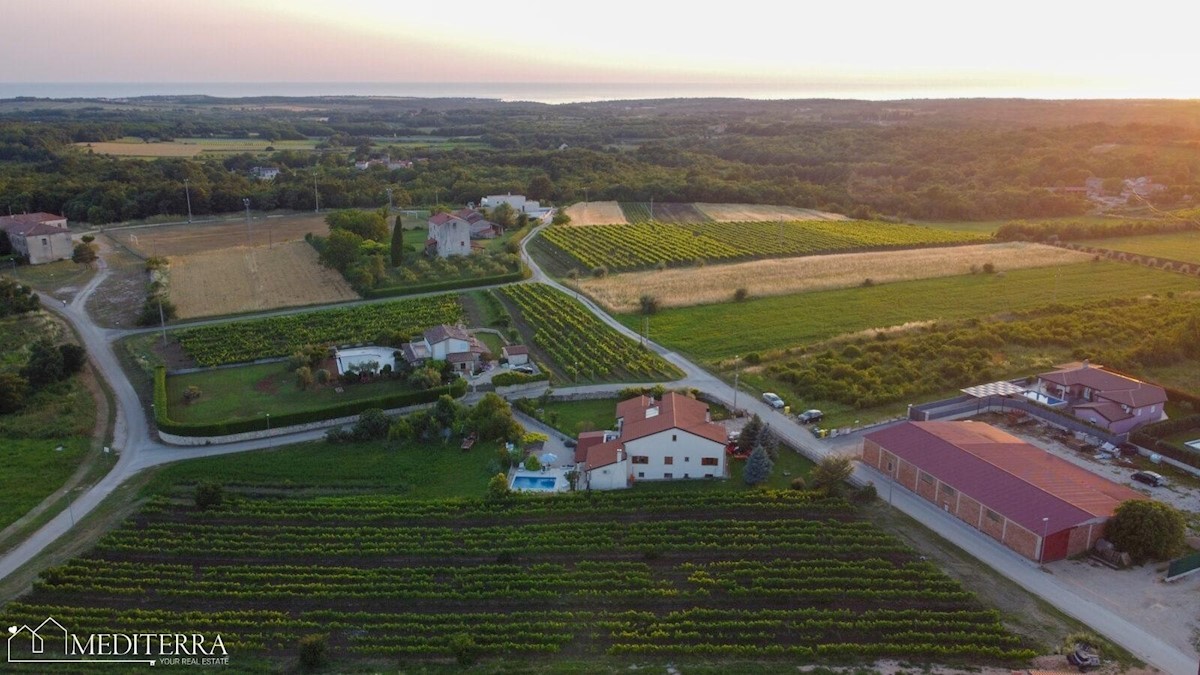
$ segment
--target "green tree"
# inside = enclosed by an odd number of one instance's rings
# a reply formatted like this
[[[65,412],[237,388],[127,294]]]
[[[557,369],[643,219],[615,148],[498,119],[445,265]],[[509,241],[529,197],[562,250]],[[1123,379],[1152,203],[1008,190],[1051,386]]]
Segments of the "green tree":
[[[763,446],[759,445],[751,452],[746,464],[743,475],[744,481],[747,485],[754,486],[766,481],[770,477],[774,464],[771,460],[766,450]]]
[[[392,423],[381,408],[373,408],[362,411],[353,428],[354,440],[362,441],[383,439],[388,436]]]
[[[404,249],[402,219],[401,215],[397,215],[394,224],[390,244],[390,250],[391,266],[398,267],[402,265],[404,256]]]
[[[197,508],[202,511],[206,511],[220,506],[223,501],[223,485],[214,481],[203,481],[196,486],[194,493],[194,502]]]
[[[441,374],[435,369],[426,366],[414,370],[408,377],[408,383],[412,386],[424,390],[431,389],[440,386],[441,382]]]
[[[527,187],[527,196],[532,199],[539,200],[548,200],[553,198],[556,188],[547,174],[538,174],[531,179]]]
[[[307,366],[298,367],[294,372],[296,377],[297,387],[302,391],[306,390],[314,383],[315,379],[311,369]]]
[[[501,203],[492,209],[490,215],[490,220],[494,223],[500,226],[502,230],[507,229],[515,225],[517,213],[515,209],[507,203]]]
[[[31,346],[30,355],[24,368],[21,369],[20,374],[34,390],[65,378],[65,367],[62,352],[48,339],[40,339]]]
[[[551,221],[553,225],[565,225],[571,222],[570,216],[563,210],[557,210]]]
[[[1154,500],[1129,500],[1119,505],[1107,525],[1106,536],[1119,550],[1126,552],[1137,561],[1170,559],[1186,549],[1186,520],[1182,513],[1170,505]]]
[[[521,437],[523,429],[513,416],[511,408],[506,400],[493,392],[489,392],[475,405],[468,415],[468,422],[470,426],[478,435],[481,440],[491,440],[514,441]]]
[[[81,371],[87,361],[87,353],[85,348],[79,345],[68,343],[64,343],[57,346],[62,356],[64,377],[72,375]]]
[[[656,296],[649,294],[644,294],[639,297],[640,310],[643,315],[652,315],[658,312],[660,306],[660,302]]]
[[[539,471],[542,467],[540,460],[536,455],[530,454],[524,461],[523,467],[528,471]]]
[[[334,229],[326,240],[323,249],[320,253],[320,261],[328,267],[344,272],[359,258],[361,245],[364,239],[356,233],[343,229]]]
[[[72,259],[75,263],[82,264],[90,264],[96,261],[98,257],[96,248],[94,244],[81,242],[75,245],[73,252]]]
[[[374,211],[344,210],[331,213],[326,216],[326,221],[331,230],[331,237],[334,230],[339,229],[354,233],[364,240],[372,240],[378,242],[386,242],[388,237],[387,218],[382,212]]]
[[[756,413],[743,427],[738,438],[737,445],[738,451],[743,454],[751,452],[754,448],[760,445],[760,436],[764,430],[764,425],[762,420]]]
[[[31,287],[25,286],[5,277],[0,277],[0,318],[12,315],[26,313],[38,309],[39,302]]]
[[[8,372],[0,372],[0,414],[8,414],[18,411],[24,406],[28,389],[28,382],[16,373]]]
[[[819,490],[829,493],[837,493],[853,473],[853,462],[849,456],[841,455],[827,455],[818,462],[811,472],[811,484],[813,489]]]

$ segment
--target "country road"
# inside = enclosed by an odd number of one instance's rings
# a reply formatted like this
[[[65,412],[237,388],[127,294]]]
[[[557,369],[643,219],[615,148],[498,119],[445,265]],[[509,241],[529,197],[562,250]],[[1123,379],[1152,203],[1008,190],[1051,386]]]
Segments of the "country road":
[[[103,266],[101,270],[66,306],[42,300],[47,309],[62,316],[73,325],[87,349],[94,366],[113,391],[116,404],[116,423],[113,447],[121,452],[119,459],[107,476],[77,497],[72,506],[73,515],[61,513],[0,559],[0,578],[7,577],[60,538],[69,534],[73,522],[94,509],[123,482],[143,469],[184,459],[234,453],[322,438],[322,430],[212,446],[182,448],[163,444],[152,435],[146,413],[113,350],[116,338],[141,331],[101,329],[94,324],[84,309],[88,298],[109,273]],[[1172,675],[1200,673],[1196,650],[1182,651],[1104,607],[1085,599],[1051,573],[1042,569],[908,491],[899,488],[889,491],[892,505],[1056,608],[1088,625],[1143,660]],[[832,444],[816,440],[807,429],[748,393],[737,395],[737,407],[759,415],[779,437],[814,461],[836,451]],[[696,364],[652,341],[646,345],[681,370],[686,376],[669,386],[699,388],[731,408],[735,397],[734,388]],[[547,276],[527,251],[528,244],[546,225],[535,227],[522,243],[522,255],[533,274],[529,282],[542,282],[574,297],[575,292]],[[620,323],[587,298],[579,300],[602,321],[629,338],[641,341],[641,336]],[[859,465],[853,479],[859,484],[887,485],[888,478]],[[558,388],[559,392],[617,391],[629,384]],[[304,308],[253,315],[263,316],[314,311],[322,308]],[[187,324],[198,325],[229,320],[221,319]],[[368,304],[375,301],[361,301],[347,304]]]

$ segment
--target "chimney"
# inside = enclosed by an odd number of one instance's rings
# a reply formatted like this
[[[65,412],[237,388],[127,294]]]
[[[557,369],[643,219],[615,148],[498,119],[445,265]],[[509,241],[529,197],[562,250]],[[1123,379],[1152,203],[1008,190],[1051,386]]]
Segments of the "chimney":
[[[1082,363],[1082,369],[1087,369],[1089,366],[1089,359],[1084,359]]]

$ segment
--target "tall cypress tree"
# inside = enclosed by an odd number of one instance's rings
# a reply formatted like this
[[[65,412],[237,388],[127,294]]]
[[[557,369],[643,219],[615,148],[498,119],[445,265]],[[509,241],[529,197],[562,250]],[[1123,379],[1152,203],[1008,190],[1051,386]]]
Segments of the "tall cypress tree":
[[[398,267],[402,264],[404,253],[403,236],[402,219],[400,214],[396,214],[391,241],[391,262],[393,267]]]

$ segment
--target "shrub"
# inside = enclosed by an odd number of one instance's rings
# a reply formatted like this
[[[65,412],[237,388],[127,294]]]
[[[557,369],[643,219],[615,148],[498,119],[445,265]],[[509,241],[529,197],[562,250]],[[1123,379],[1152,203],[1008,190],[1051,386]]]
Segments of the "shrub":
[[[202,511],[206,511],[220,506],[223,501],[223,488],[221,484],[211,481],[204,481],[197,485],[194,492],[194,502],[196,507]]]
[[[749,293],[747,289],[742,287],[735,290],[733,298],[737,302],[743,302],[749,297]]]
[[[498,500],[507,498],[511,494],[506,475],[502,473],[498,473],[490,479],[488,484],[487,493],[489,499]]]
[[[770,477],[774,464],[763,446],[759,444],[750,455],[743,474],[744,482],[748,485],[753,486],[764,482]]]
[[[657,297],[650,294],[644,294],[640,297],[639,301],[642,314],[647,315],[651,315],[657,313],[660,307],[660,302]]]
[[[842,485],[850,476],[853,472],[853,464],[850,456],[840,455],[829,455],[821,459],[811,472],[812,484],[815,489],[831,494],[835,494],[840,491]]]
[[[189,404],[201,397],[202,391],[200,387],[196,385],[189,385],[185,390],[183,397],[185,402]]]
[[[608,274],[608,267],[601,265],[593,268],[592,273],[593,277],[600,278],[605,278]]]
[[[795,490],[802,491],[807,489],[807,483],[803,477],[795,477],[790,483],[790,489]]]
[[[865,287],[874,287],[875,283],[872,278],[865,278],[860,286]]]
[[[1107,527],[1107,536],[1118,549],[1126,552],[1137,561],[1169,559],[1185,549],[1186,521],[1182,513],[1166,503],[1148,500],[1130,500],[1119,505]]]
[[[993,274],[997,271],[993,262],[988,262],[983,265],[982,269],[985,274]]]
[[[314,371],[314,376],[316,383],[323,385],[328,383],[331,377],[330,373],[327,369],[321,368]]]
[[[314,670],[323,667],[328,661],[328,651],[327,636],[320,634],[312,634],[302,637],[299,643],[299,661],[302,668],[309,670]]]
[[[354,425],[352,433],[355,440],[361,441],[382,439],[387,437],[391,423],[390,419],[385,415],[383,410],[379,408],[370,408],[360,413],[359,418]]]
[[[536,455],[531,455],[524,460],[524,468],[528,471],[539,471],[542,467],[540,461]]]

